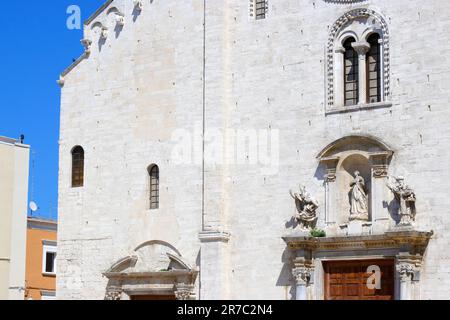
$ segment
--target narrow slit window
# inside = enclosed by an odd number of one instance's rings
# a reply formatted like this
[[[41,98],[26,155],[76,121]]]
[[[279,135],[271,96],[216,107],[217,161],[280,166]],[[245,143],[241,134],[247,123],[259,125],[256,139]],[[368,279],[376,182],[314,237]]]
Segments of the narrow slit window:
[[[356,39],[351,38],[346,40],[344,44],[345,53],[344,56],[344,94],[345,106],[350,106],[358,104],[359,88],[359,76],[358,55],[356,51],[352,46]]]
[[[369,37],[367,42],[370,44],[370,49],[367,55],[367,64],[367,99],[369,103],[381,102],[381,82],[380,49],[380,45],[379,41],[380,37],[378,34],[374,34]]]
[[[84,151],[82,147],[78,146],[72,150],[72,187],[82,187],[84,184]]]
[[[156,165],[152,165],[154,166],[149,167],[148,173],[149,171],[150,187],[150,195],[149,193],[150,199],[150,209],[159,209],[159,167]]]

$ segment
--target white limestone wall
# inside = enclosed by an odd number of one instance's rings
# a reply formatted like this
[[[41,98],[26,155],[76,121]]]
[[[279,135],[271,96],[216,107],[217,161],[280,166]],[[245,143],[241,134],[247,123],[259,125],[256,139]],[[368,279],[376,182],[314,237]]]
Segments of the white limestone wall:
[[[279,133],[279,169],[269,174],[257,165],[205,166],[205,228],[230,232],[230,240],[216,257],[209,252],[208,256],[218,260],[228,280],[226,297],[237,299],[290,299],[295,295],[289,255],[281,238],[289,229],[288,221],[296,209],[288,191],[303,183],[320,201],[322,215],[324,206],[323,174],[315,157],[324,146],[348,134],[370,134],[388,143],[395,151],[390,169],[392,174],[403,174],[417,193],[417,228],[436,232],[427,250],[423,271],[421,295],[422,299],[445,299],[450,286],[449,221],[450,200],[446,193],[449,186],[450,136],[448,100],[450,93],[450,4],[440,0],[378,0],[364,1],[351,5],[322,0],[290,0],[270,1],[268,19],[256,21],[249,19],[247,1],[238,0],[206,1],[206,47],[205,128],[264,129]],[[92,55],[65,77],[61,106],[59,271],[58,284],[59,298],[103,298],[106,281],[99,274],[143,242],[155,239],[170,242],[191,261],[195,263],[200,247],[197,235],[201,230],[202,167],[196,164],[181,166],[173,164],[170,138],[175,128],[187,128],[195,135],[194,127],[202,121],[203,0],[145,2],[144,9],[134,22],[127,11],[125,26],[117,38],[111,34],[99,53],[96,40],[92,46]],[[390,31],[392,107],[339,114],[325,115],[325,52],[329,27],[347,10],[367,5],[385,16]],[[161,170],[161,210],[154,212],[146,211],[146,166],[158,162]],[[85,188],[70,189],[70,149],[81,144],[86,152]],[[202,295],[207,296],[216,289],[202,286]],[[212,152],[212,147],[206,144],[206,152]]]
[[[189,263],[195,266],[199,251],[198,232],[201,228],[201,167],[190,165],[174,165],[171,158],[172,146],[169,139],[176,128],[194,129],[195,121],[201,121],[202,108],[203,18],[202,1],[182,2],[174,1],[145,1],[141,14],[133,21],[132,8],[126,11],[126,23],[118,37],[111,28],[107,40],[99,52],[98,39],[94,38],[89,59],[83,61],[65,77],[65,84],[62,90],[61,115],[59,192],[60,219],[57,290],[59,299],[103,299],[107,281],[101,274],[144,242],[155,240],[165,241],[175,246]],[[83,188],[71,188],[71,148],[80,144],[85,150],[85,182]],[[159,164],[161,181],[160,210],[149,210],[147,167],[154,163]]]
[[[219,186],[223,206],[217,203],[217,210],[222,209],[225,228],[230,231],[230,299],[290,299],[294,293],[289,262],[290,258],[280,235],[287,233],[286,224],[296,210],[288,190],[304,183],[320,201],[322,215],[324,207],[324,191],[322,175],[315,157],[326,145],[344,136],[352,134],[371,134],[388,143],[396,152],[391,164],[391,174],[402,174],[415,189],[418,197],[417,210],[417,225],[419,229],[436,231],[426,255],[423,271],[421,295],[423,299],[446,298],[449,285],[450,262],[447,247],[450,241],[448,234],[450,201],[445,192],[449,185],[449,152],[445,150],[449,144],[450,130],[446,123],[450,114],[447,104],[450,93],[449,37],[448,33],[450,6],[444,1],[367,1],[352,5],[335,4],[330,1],[270,1],[269,16],[266,20],[254,21],[248,19],[245,2],[235,0],[218,7],[214,1],[207,3],[207,123],[224,123],[235,128],[280,130],[280,166],[277,175],[263,175],[256,166],[230,166],[223,168],[223,177],[219,179],[216,172],[207,172],[206,181],[224,181]],[[393,107],[325,116],[325,50],[328,37],[328,28],[346,11],[361,6],[369,6],[384,15],[389,24],[391,45],[391,78]],[[221,79],[217,79],[217,69],[221,70]]]

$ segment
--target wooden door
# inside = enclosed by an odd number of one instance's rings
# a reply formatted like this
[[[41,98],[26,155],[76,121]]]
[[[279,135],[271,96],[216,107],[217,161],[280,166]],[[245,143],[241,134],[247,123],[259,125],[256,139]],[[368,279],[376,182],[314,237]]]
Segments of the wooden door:
[[[394,300],[394,260],[388,260],[379,260],[335,261],[324,262],[325,280],[325,300]],[[381,273],[381,289],[370,289],[367,284],[367,280],[373,273],[367,273],[369,266],[379,266]]]

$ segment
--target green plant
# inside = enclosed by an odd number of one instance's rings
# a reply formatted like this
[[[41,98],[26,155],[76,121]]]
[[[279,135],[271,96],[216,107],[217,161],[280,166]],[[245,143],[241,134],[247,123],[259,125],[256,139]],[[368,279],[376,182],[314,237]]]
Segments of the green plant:
[[[310,232],[310,233],[312,237],[313,237],[319,238],[326,237],[326,232],[323,230],[319,229],[315,229]]]

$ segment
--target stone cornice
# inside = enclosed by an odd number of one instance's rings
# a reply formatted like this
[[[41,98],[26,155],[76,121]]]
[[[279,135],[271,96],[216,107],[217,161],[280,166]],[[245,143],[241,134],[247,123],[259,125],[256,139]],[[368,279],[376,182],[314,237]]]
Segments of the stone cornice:
[[[84,25],[88,25],[97,17],[115,0],[106,0],[105,3],[103,3],[101,7],[94,12],[84,23]]]
[[[283,237],[283,240],[286,242],[290,249],[302,249],[318,251],[323,250],[347,250],[389,248],[412,247],[421,254],[426,247],[433,233],[433,232],[427,232],[408,230],[393,230],[383,234],[375,235],[353,236],[332,237],[322,238],[315,238],[307,236],[296,235],[294,234]]]

